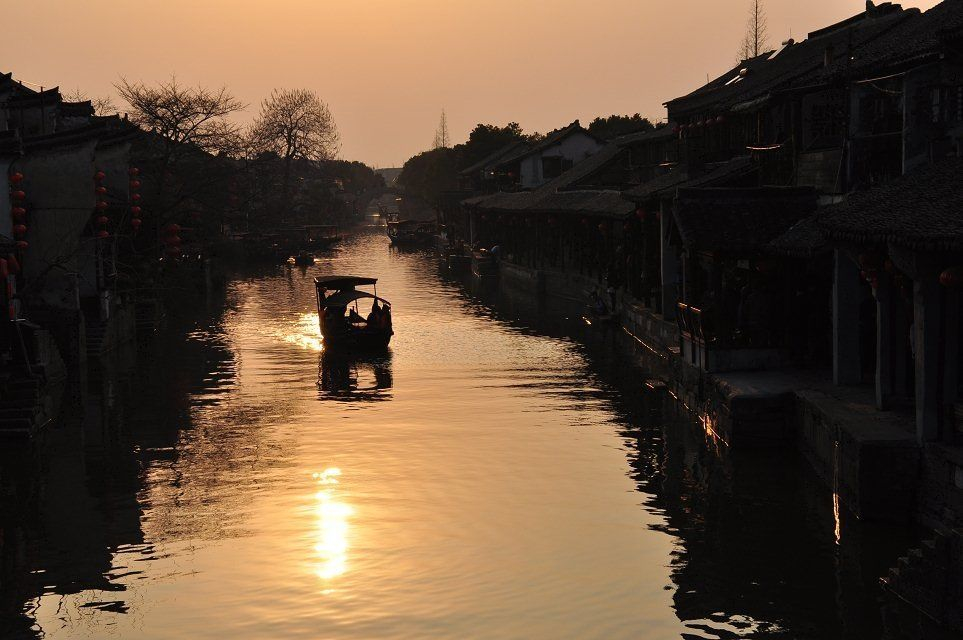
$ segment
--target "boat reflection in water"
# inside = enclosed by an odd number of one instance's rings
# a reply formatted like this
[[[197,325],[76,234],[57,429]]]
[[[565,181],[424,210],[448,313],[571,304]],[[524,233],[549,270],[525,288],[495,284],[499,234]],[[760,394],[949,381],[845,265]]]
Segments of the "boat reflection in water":
[[[390,390],[393,384],[392,365],[392,354],[388,352],[379,354],[359,355],[338,352],[322,351],[319,360],[318,387],[320,398],[324,400],[336,400],[350,402],[387,400],[391,398]]]

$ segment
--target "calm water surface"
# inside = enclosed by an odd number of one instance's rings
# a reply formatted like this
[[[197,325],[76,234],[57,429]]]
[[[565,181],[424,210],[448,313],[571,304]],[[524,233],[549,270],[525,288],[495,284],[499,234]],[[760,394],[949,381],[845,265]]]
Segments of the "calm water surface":
[[[643,368],[614,344],[619,338],[497,294],[469,294],[462,284],[442,278],[431,256],[393,252],[380,232],[361,231],[311,270],[271,267],[232,278],[220,299],[185,298],[185,312],[134,363],[98,375],[41,447],[5,449],[1,460],[4,547],[0,638],[89,638],[865,638],[875,633],[876,611],[871,586],[884,562],[863,532],[836,539],[831,495],[800,475],[794,462],[762,453],[735,461],[692,422],[642,392]],[[319,342],[312,277],[331,272],[379,276],[379,293],[394,302],[396,335],[385,357],[347,361],[326,357]]]

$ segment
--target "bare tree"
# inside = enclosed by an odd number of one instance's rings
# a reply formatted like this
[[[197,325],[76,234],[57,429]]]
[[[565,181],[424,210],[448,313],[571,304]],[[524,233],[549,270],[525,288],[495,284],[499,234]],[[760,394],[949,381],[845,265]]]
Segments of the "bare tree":
[[[432,149],[444,148],[448,148],[450,144],[446,113],[444,108],[441,113],[439,124],[435,134]]]
[[[164,139],[172,159],[180,151],[191,147],[211,153],[234,153],[240,148],[241,134],[240,127],[229,120],[229,116],[244,109],[245,105],[238,100],[224,87],[214,90],[201,87],[191,88],[178,84],[174,76],[169,81],[153,86],[123,79],[115,86],[119,94],[130,106],[130,120],[136,125]]]
[[[163,225],[181,218],[187,209],[205,201],[213,201],[211,193],[220,191],[224,178],[217,168],[228,160],[217,156],[237,157],[243,147],[243,138],[240,126],[231,120],[232,116],[246,107],[225,88],[213,89],[180,85],[173,75],[169,80],[155,86],[123,79],[115,86],[119,94],[129,104],[129,120],[147,133],[140,141],[139,160],[148,193],[149,216],[159,241]]]
[[[262,102],[260,113],[252,125],[249,137],[252,150],[257,153],[273,153],[283,161],[283,195],[281,205],[285,208],[289,205],[292,163],[299,160],[319,162],[335,158],[339,150],[339,134],[335,123],[328,107],[315,92],[304,89],[289,90],[274,90],[269,98]]]
[[[747,21],[746,30],[739,48],[739,60],[743,61],[756,57],[767,50],[768,40],[767,18],[761,0],[751,0],[749,15]]]
[[[76,90],[62,93],[63,98],[70,102],[83,102],[90,101],[94,110],[94,114],[98,116],[104,116],[116,114],[118,110],[112,100],[109,96],[97,97],[91,98],[78,87]]]

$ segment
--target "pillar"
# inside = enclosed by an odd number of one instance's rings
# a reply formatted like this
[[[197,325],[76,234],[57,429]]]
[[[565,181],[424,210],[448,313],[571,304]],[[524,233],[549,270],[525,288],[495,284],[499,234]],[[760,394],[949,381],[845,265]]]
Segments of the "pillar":
[[[885,274],[879,274],[874,295],[877,307],[876,358],[875,391],[877,408],[881,410],[890,408],[892,398],[895,394],[894,361],[893,355],[895,348],[893,319],[894,315],[893,290],[890,277]]]
[[[942,403],[947,416],[953,416],[953,406],[958,400],[958,390],[960,370],[960,362],[958,357],[960,336],[959,336],[961,296],[957,289],[948,289],[943,292],[944,300],[943,346],[941,350],[943,357],[943,392]],[[958,430],[961,425],[955,425]]]
[[[673,320],[676,316],[676,312],[678,277],[678,259],[676,253],[676,249],[668,240],[671,221],[667,211],[662,211],[660,217],[661,292],[662,313],[665,320]]]
[[[860,293],[859,272],[856,264],[837,248],[834,253],[833,320],[833,380],[836,385],[858,384],[861,379],[861,368],[859,348],[859,305]]]
[[[940,400],[943,390],[940,379],[941,367],[941,336],[942,310],[940,285],[935,277],[921,277],[914,280],[914,325],[913,330],[915,349],[915,371],[916,421],[917,437],[920,442],[938,440],[940,432]]]

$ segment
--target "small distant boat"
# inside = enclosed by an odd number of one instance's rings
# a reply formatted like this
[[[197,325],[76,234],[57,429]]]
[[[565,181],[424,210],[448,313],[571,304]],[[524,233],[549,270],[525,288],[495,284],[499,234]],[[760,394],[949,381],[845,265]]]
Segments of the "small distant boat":
[[[376,278],[329,275],[315,278],[320,329],[325,349],[346,349],[350,350],[383,349],[389,344],[393,331],[391,308],[390,302],[377,296]],[[363,316],[359,308],[359,301],[371,302],[371,312]],[[374,293],[358,290],[360,286],[374,286]]]
[[[343,236],[340,233],[337,225],[305,225],[304,230],[305,236],[304,241],[307,248],[314,250],[320,250],[328,248],[332,245],[342,240]]]
[[[301,251],[294,256],[293,260],[295,265],[300,266],[311,266],[315,264],[315,257],[312,253],[305,251]]]

